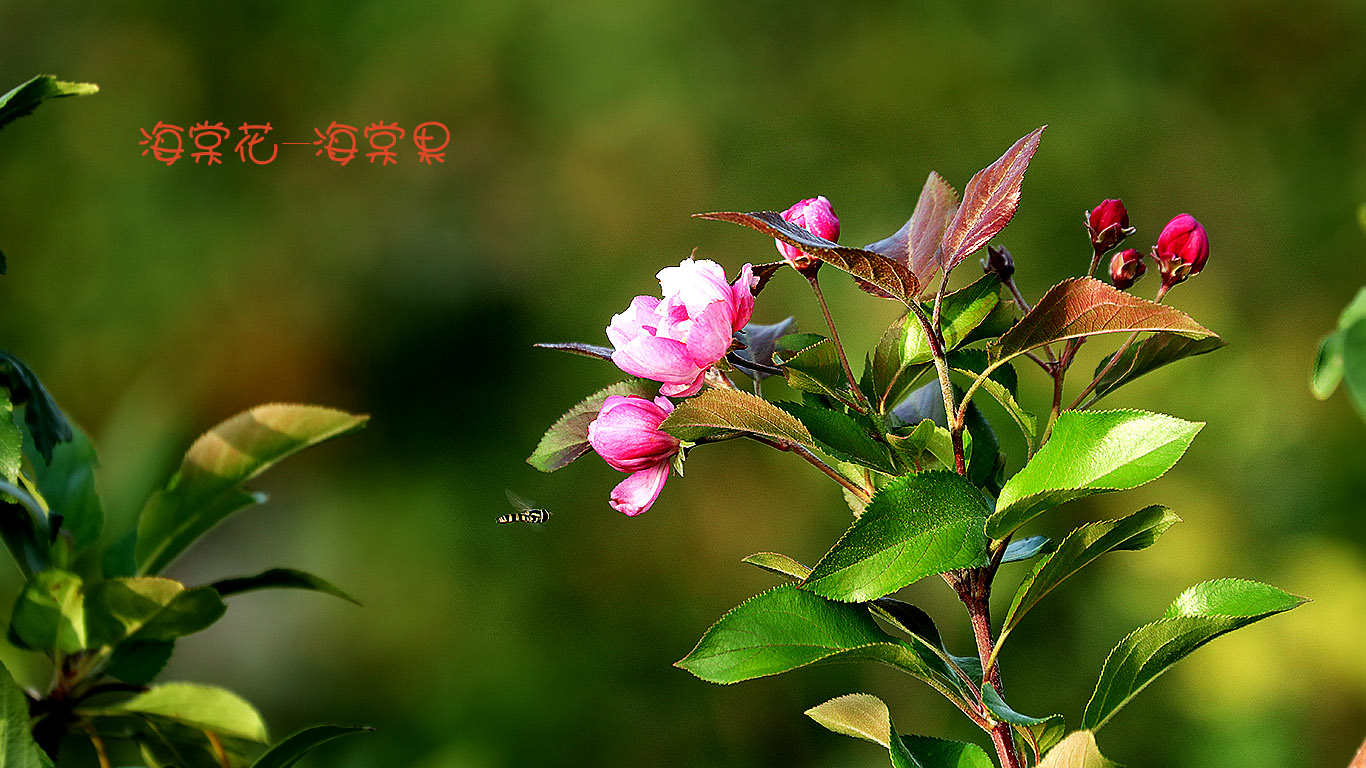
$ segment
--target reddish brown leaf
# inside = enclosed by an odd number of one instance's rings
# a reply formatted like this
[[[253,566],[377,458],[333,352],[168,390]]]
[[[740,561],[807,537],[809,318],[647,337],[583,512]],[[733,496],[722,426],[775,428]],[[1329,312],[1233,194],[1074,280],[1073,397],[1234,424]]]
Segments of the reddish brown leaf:
[[[919,294],[920,284],[906,265],[873,251],[841,245],[813,235],[803,228],[785,221],[778,212],[765,211],[748,213],[734,212],[696,213],[693,217],[737,223],[796,247],[802,251],[872,284],[903,302],[912,301]]]
[[[1093,278],[1071,278],[1051,288],[1035,307],[990,347],[992,360],[1002,360],[1052,342],[1102,333],[1145,331],[1165,331],[1192,338],[1211,337],[1216,335],[1177,309],[1133,296]]]
[[[788,263],[785,261],[778,261],[755,265],[751,265],[752,273],[759,281],[752,291],[752,295],[757,297],[766,286],[771,278]]]
[[[974,175],[964,190],[963,201],[946,231],[942,246],[943,268],[951,270],[968,256],[982,247],[1006,226],[1018,208],[1021,186],[1025,172],[1046,126],[1042,126],[1015,143],[1004,155],[991,165]]]
[[[957,192],[937,172],[931,172],[923,187],[911,218],[894,234],[878,242],[865,246],[865,250],[877,252],[908,266],[923,289],[930,285],[931,279],[938,270],[936,253],[950,221],[959,206]],[[860,281],[860,287],[869,290],[870,286]],[[882,293],[875,289],[872,293]]]

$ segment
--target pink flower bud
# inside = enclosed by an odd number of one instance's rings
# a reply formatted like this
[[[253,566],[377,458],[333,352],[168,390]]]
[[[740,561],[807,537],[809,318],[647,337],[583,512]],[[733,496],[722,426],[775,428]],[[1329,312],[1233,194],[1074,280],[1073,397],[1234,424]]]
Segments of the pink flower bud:
[[[816,198],[803,200],[786,210],[782,215],[784,220],[802,227],[815,236],[834,242],[838,240],[840,232],[840,225],[828,199],[822,196]],[[789,263],[800,271],[820,265],[819,259],[804,253],[799,248],[775,239],[778,250]]]
[[[654,503],[668,478],[671,461],[682,445],[678,439],[659,430],[659,426],[673,409],[673,405],[666,397],[657,397],[653,402],[637,396],[613,396],[607,398],[601,407],[598,416],[588,427],[589,442],[595,451],[613,468],[632,475],[615,487],[608,502],[616,510],[631,517],[646,510]]]
[[[1112,281],[1115,287],[1121,290],[1126,290],[1145,274],[1146,266],[1143,255],[1135,249],[1127,249],[1114,254],[1110,266],[1110,273]]]
[[[614,316],[606,332],[614,347],[613,362],[626,373],[661,382],[660,394],[671,397],[690,396],[701,389],[706,370],[720,360],[730,350],[733,332],[741,329],[750,321],[754,303],[752,289],[758,283],[749,264],[744,265],[740,276],[733,285],[727,283],[723,269],[712,261],[687,258],[677,267],[666,268],[658,273],[663,295],[662,299],[638,295],[626,311]]]
[[[1129,227],[1128,212],[1120,199],[1106,199],[1091,211],[1087,220],[1087,225],[1093,245],[1097,250],[1102,252],[1116,246],[1127,236],[1135,231]]]
[[[1158,264],[1164,287],[1169,288],[1197,274],[1202,270],[1209,255],[1209,243],[1205,229],[1193,216],[1183,213],[1172,219],[1164,228],[1154,249],[1154,257]]]

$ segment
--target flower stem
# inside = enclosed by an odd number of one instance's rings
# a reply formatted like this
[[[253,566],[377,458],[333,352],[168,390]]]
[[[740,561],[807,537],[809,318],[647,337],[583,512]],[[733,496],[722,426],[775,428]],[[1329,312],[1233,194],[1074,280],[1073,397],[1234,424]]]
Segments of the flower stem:
[[[1108,374],[1123,355],[1133,345],[1141,331],[1134,331],[1110,358],[1106,365],[1097,373],[1093,379],[1069,406],[1069,410],[1075,410],[1082,401],[1091,393],[1104,377]],[[1155,303],[1161,303],[1169,287],[1163,285],[1159,289],[1155,298]]]
[[[744,436],[781,451],[791,452],[803,459],[838,483],[853,494],[861,501],[865,503],[870,502],[872,494],[868,489],[857,484],[842,475],[823,461],[804,446],[786,441],[769,438],[750,433]]]
[[[965,413],[959,411],[954,401],[953,388],[950,378],[942,338],[917,302],[912,300],[907,305],[920,323],[927,337],[931,352],[940,381],[945,407],[946,419],[952,440],[955,456],[955,471],[961,475],[966,475],[966,466],[962,434],[965,422]]]
[[[85,723],[84,729],[89,737],[96,752],[98,763],[100,768],[111,768],[111,764],[103,741],[90,723]]]
[[[850,404],[853,408],[861,413],[866,413],[871,405],[861,390],[853,374],[841,342],[834,322],[820,288],[817,274],[813,272],[807,276],[824,316],[831,334],[831,339],[835,347],[844,372],[857,403]]]

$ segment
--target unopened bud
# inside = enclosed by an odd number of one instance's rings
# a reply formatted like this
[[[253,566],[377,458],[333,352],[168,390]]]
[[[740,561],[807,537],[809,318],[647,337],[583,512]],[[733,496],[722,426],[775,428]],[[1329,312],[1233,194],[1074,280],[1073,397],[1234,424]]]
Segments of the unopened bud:
[[[990,274],[995,273],[1002,282],[1009,280],[1013,275],[1015,268],[1011,254],[1006,248],[999,246],[988,246],[988,259],[982,262],[984,272]]]
[[[1111,280],[1115,287],[1121,290],[1126,290],[1145,274],[1146,266],[1143,255],[1135,249],[1126,249],[1115,254],[1111,260],[1110,269]]]
[[[1103,252],[1118,245],[1126,237],[1136,232],[1129,225],[1128,212],[1120,199],[1107,199],[1090,211],[1087,220],[1087,228],[1094,246],[1098,251]]]
[[[1205,229],[1193,216],[1183,213],[1172,219],[1163,229],[1153,253],[1161,274],[1164,287],[1169,288],[1197,274],[1202,270],[1209,255],[1209,243]]]
[[[783,219],[790,223],[802,227],[815,236],[833,242],[837,241],[840,233],[840,225],[828,199],[822,196],[816,198],[803,200],[792,206],[782,214]],[[778,250],[787,261],[800,272],[809,276],[820,266],[820,260],[787,243],[775,239]]]

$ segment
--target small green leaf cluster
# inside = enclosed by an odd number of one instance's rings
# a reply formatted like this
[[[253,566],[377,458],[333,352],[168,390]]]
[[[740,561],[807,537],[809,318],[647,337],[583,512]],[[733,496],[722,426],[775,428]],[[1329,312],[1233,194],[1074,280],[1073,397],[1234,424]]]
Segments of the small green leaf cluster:
[[[42,687],[21,687],[9,669],[0,665],[0,761],[6,766],[52,766],[64,738],[89,739],[103,768],[120,749],[139,756],[146,766],[286,768],[323,742],[367,728],[326,724],[305,729],[271,746],[261,714],[237,694],[218,687],[178,682],[153,684],[180,639],[208,628],[227,613],[224,598],[253,590],[280,588],[313,590],[356,601],[329,581],[302,571],[280,567],[192,586],[161,574],[201,537],[233,513],[266,500],[243,485],[283,459],[303,449],[361,428],[368,418],[319,406],[274,404],[256,407],[222,422],[196,440],[169,481],[148,499],[132,530],[109,531],[96,485],[97,455],[91,441],[68,420],[31,368],[10,352],[0,351],[0,538],[25,581],[10,614],[7,638],[50,670]],[[45,99],[96,92],[96,86],[40,76],[0,97],[0,126],[31,112]]]
[[[783,577],[784,583],[750,598],[721,617],[677,665],[709,683],[729,684],[827,662],[878,662],[931,686],[985,732],[1001,766],[1051,768],[1115,765],[1100,754],[1093,734],[1157,676],[1213,638],[1297,606],[1303,599],[1264,584],[1230,578],[1204,582],[1181,594],[1164,615],[1123,638],[1106,660],[1078,728],[1069,732],[1062,715],[1023,715],[1006,702],[999,653],[1020,622],[1063,582],[1108,553],[1149,549],[1179,518],[1165,506],[1150,506],[1118,519],[1087,523],[1069,532],[1024,534],[1063,504],[1099,494],[1129,490],[1159,479],[1180,459],[1204,424],[1141,410],[1089,411],[1091,405],[1128,383],[1168,364],[1224,346],[1216,334],[1162,300],[1171,286],[1165,282],[1151,302],[1091,277],[1107,252],[1134,231],[1126,227],[1092,246],[1091,272],[1056,284],[1031,306],[1014,284],[1014,257],[996,246],[983,276],[948,291],[952,270],[998,235],[1016,212],[1024,172],[1039,143],[1040,127],[971,179],[960,198],[942,177],[931,172],[909,221],[892,235],[859,249],[817,237],[773,211],[699,214],[704,218],[737,223],[802,251],[815,264],[803,270],[827,319],[828,333],[799,332],[791,318],[772,325],[751,324],[735,335],[731,351],[707,373],[707,389],[674,405],[658,428],[678,441],[682,452],[743,437],[795,454],[839,484],[854,519],[841,538],[810,567],[783,553],[761,552],[744,561]],[[879,697],[857,692],[814,707],[806,714],[835,732],[868,740],[886,749],[893,767],[992,766],[992,756],[980,746],[899,733]],[[826,264],[851,275],[866,292],[903,303],[907,312],[887,328],[856,377],[821,293],[815,268]],[[647,381],[633,380],[613,385],[578,404],[553,425],[528,461],[543,471],[557,470],[591,449],[590,428],[606,398],[613,395],[655,396]],[[939,575],[963,602],[977,647],[961,656],[944,642],[932,616],[893,595],[910,584]],[[1063,399],[1066,376],[1084,342],[1118,341],[1068,407]],[[1031,411],[1020,403],[1018,364],[1036,367],[1053,383],[1052,407]],[[989,599],[1003,564],[1030,561],[1003,618],[991,616]],[[1008,463],[997,429],[1008,424],[1022,435],[1025,454]],[[583,344],[542,345],[604,360],[615,359],[614,349]],[[755,267],[756,293],[786,270],[779,262]],[[765,397],[767,378],[783,378],[789,397]],[[752,389],[736,386],[737,374],[748,376]]]

